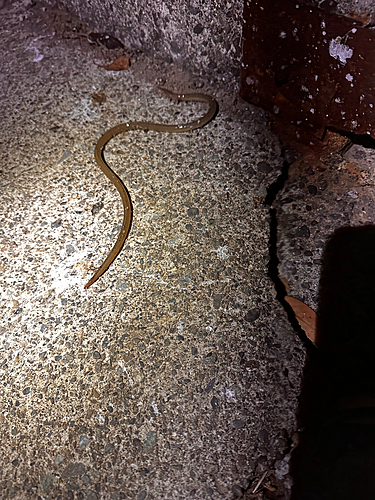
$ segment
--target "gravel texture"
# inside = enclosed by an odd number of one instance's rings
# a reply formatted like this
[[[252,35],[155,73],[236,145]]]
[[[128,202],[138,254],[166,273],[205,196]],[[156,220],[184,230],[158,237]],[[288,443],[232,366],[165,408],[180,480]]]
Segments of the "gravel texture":
[[[73,13],[83,22],[87,23],[98,32],[106,32],[116,37],[130,49],[138,49],[150,56],[171,62],[196,74],[223,85],[237,87],[240,73],[243,2],[239,0],[228,1],[224,0],[196,0],[187,2],[183,0],[155,0],[151,2],[144,0],[118,0],[114,1],[108,0],[64,0],[60,2],[49,0],[50,5],[60,4]]]
[[[0,498],[101,499],[232,499],[247,495],[268,470],[269,489],[260,490],[260,498],[287,498],[291,480],[287,473],[305,353],[278,301],[268,273],[270,209],[263,203],[268,187],[278,178],[283,161],[278,142],[269,130],[266,114],[233,98],[224,88],[213,88],[168,64],[132,53],[130,70],[110,73],[101,67],[116,54],[90,44],[85,36],[76,36],[74,19],[39,3],[16,2],[3,5],[0,11],[2,123],[0,193],[0,282],[1,304],[0,341],[0,440]],[[205,112],[204,104],[174,105],[155,88],[160,84],[177,91],[202,91],[216,95],[220,106],[218,117],[204,128],[181,136],[141,131],[118,137],[107,146],[106,158],[128,186],[134,206],[133,228],[122,253],[104,276],[87,291],[82,287],[112,247],[119,229],[122,211],[118,194],[94,163],[93,151],[97,138],[111,126],[128,119],[184,123]]]
[[[285,284],[289,294],[304,302],[318,312],[319,288],[322,255],[328,239],[337,229],[348,226],[363,226],[373,224],[375,220],[375,207],[374,184],[375,174],[375,155],[372,147],[366,147],[360,144],[351,144],[347,138],[331,133],[325,149],[321,155],[305,155],[293,163],[289,169],[287,182],[277,196],[273,206],[275,208],[278,227],[277,243],[278,247],[279,273]]]

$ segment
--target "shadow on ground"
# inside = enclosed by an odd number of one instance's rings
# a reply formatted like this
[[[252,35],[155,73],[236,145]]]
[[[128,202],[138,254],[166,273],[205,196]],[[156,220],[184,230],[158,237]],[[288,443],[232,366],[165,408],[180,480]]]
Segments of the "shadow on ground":
[[[373,473],[375,462],[375,342],[373,317],[375,298],[375,225],[359,227],[347,227],[336,231],[328,241],[324,250],[319,292],[318,350],[311,350],[305,370],[299,417],[301,427],[306,426],[301,442],[292,456],[292,472],[295,482],[292,496],[293,500],[375,499],[375,484]]]

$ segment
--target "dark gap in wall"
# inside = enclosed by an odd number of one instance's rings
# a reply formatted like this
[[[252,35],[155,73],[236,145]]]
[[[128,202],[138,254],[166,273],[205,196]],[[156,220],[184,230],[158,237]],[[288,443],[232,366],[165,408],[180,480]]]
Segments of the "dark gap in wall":
[[[348,138],[351,140],[352,144],[360,145],[366,148],[375,149],[375,139],[370,136],[371,135],[365,134],[356,134],[354,133],[336,129],[332,127],[328,127],[328,131],[329,130],[336,133],[340,135]]]
[[[283,150],[281,155],[285,158],[282,166],[281,173],[275,182],[271,184],[267,190],[267,194],[265,200],[265,204],[271,207],[278,193],[283,187],[288,177],[288,170],[291,163],[285,159],[286,154]]]
[[[276,181],[270,186],[264,203],[269,206],[270,212],[269,262],[268,271],[268,275],[274,284],[276,292],[276,297],[286,312],[289,321],[294,330],[304,344],[306,351],[306,360],[301,387],[308,387],[310,390],[301,391],[299,398],[298,413],[297,418],[298,428],[303,427],[308,420],[309,415],[316,414],[315,403],[320,408],[325,402],[320,389],[321,385],[315,382],[326,379],[322,375],[324,369],[317,350],[307,337],[305,333],[300,326],[292,309],[285,299],[287,293],[286,289],[279,276],[278,269],[279,260],[277,254],[277,233],[278,223],[276,209],[272,205],[278,193],[283,187],[288,177],[289,166],[293,163],[294,157],[289,162],[285,159],[284,161],[281,173]],[[295,466],[296,459],[294,450],[292,457],[292,463],[290,473],[294,480],[295,474],[299,474]],[[297,460],[301,457],[297,453]],[[299,451],[301,447],[297,447]]]
[[[270,255],[268,269],[268,274],[274,284],[276,291],[276,298],[281,303],[287,314],[289,321],[305,345],[311,347],[311,343],[307,338],[305,333],[301,328],[290,305],[284,300],[287,293],[284,285],[280,279],[278,271],[278,267],[279,261],[277,255],[277,222],[276,210],[271,207],[278,193],[283,187],[288,177],[288,173],[289,167],[293,161],[288,161],[284,159],[283,165],[279,176],[276,181],[269,186],[265,200],[265,205],[270,206],[270,227],[269,250]],[[282,154],[284,158],[287,157],[287,152],[283,150]]]

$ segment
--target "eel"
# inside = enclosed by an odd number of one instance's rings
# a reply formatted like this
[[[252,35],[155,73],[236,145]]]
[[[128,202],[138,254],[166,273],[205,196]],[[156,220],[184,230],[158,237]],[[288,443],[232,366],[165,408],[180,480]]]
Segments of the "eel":
[[[104,148],[111,139],[119,134],[132,130],[151,130],[160,132],[175,133],[184,133],[204,126],[214,118],[218,111],[218,105],[217,101],[208,95],[198,93],[184,94],[177,94],[161,87],[160,90],[176,103],[193,101],[204,102],[210,105],[206,114],[201,118],[186,124],[176,125],[155,123],[149,122],[130,122],[117,125],[106,132],[100,137],[96,145],[94,154],[96,162],[101,170],[114,185],[121,196],[124,212],[122,226],[115,244],[105,260],[84,287],[86,290],[102,276],[120,253],[130,231],[132,220],[132,202],[128,190],[120,178],[107,164],[104,157]]]

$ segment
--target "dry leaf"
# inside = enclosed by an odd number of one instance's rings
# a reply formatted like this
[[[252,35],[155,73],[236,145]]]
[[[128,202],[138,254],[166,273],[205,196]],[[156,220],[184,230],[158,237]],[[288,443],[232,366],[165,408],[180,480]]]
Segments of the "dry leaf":
[[[286,296],[285,299],[287,303],[291,306],[298,322],[301,327],[304,331],[311,342],[315,343],[317,340],[317,316],[315,312],[308,306],[299,300],[295,298],[290,296]]]
[[[268,491],[273,492],[278,491],[276,490],[278,489],[273,486],[268,482],[269,483],[265,483],[264,482],[263,487],[267,489]]]
[[[128,58],[124,56],[121,56],[116,59],[110,64],[105,66],[100,66],[107,70],[114,71],[118,71],[125,70],[129,69],[130,64]]]

